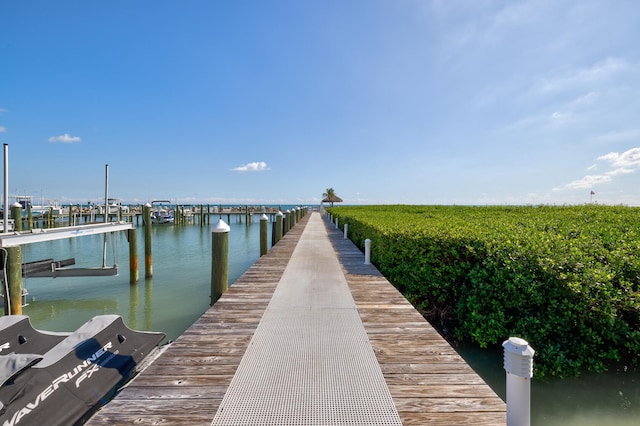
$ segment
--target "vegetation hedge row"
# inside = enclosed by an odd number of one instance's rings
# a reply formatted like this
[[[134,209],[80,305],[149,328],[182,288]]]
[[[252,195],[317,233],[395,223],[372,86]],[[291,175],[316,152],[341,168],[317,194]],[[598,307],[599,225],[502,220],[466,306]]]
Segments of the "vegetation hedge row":
[[[342,206],[329,209],[341,226],[348,222],[350,239],[362,249],[366,238],[372,240],[371,261],[408,299],[429,320],[450,339],[475,342],[482,346],[500,344],[510,336],[523,337],[535,350],[535,376],[574,376],[583,371],[603,371],[613,362],[623,361],[637,364],[640,351],[640,209],[621,206],[516,206],[512,207],[418,206],[395,205],[391,206]]]

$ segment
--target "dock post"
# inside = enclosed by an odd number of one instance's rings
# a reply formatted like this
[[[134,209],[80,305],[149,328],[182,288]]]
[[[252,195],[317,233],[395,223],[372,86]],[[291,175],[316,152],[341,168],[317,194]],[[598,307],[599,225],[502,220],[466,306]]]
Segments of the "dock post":
[[[288,232],[289,228],[289,210],[283,212],[283,236]]]
[[[533,356],[535,352],[528,344],[526,340],[516,337],[511,337],[503,343],[504,353],[504,368],[506,372],[506,380],[507,426],[530,426],[530,385],[533,374]]]
[[[34,228],[33,215],[32,210],[31,203],[28,203],[27,206],[27,215],[28,223],[27,221],[28,226],[28,230],[29,228],[30,230]]]
[[[153,276],[152,263],[152,247],[151,226],[152,228],[151,219],[151,205],[148,203],[146,203],[143,208],[143,221],[145,240],[145,278],[149,278]]]
[[[129,251],[129,260],[130,284],[134,284],[138,283],[139,279],[138,256],[137,231],[137,229],[128,229]]]
[[[12,204],[10,209],[11,215],[14,221],[14,230],[17,231],[21,231],[23,230],[22,221],[22,206],[17,202],[16,202]]]
[[[347,234],[348,236],[348,225],[346,222],[344,225],[344,232],[343,239],[347,239],[348,238]]]
[[[68,226],[73,226],[73,209],[72,204],[69,204],[68,219]]]
[[[267,242],[268,234],[268,217],[263,213],[260,218],[260,256],[267,254],[268,250],[268,240]]]
[[[276,219],[275,223],[276,228],[275,235],[275,243],[279,242],[282,238],[283,234],[283,213],[279,210],[276,214]]]
[[[365,253],[364,264],[370,264],[371,248],[371,240],[367,238],[365,241]]]
[[[4,307],[5,309],[5,315],[22,315],[22,261],[21,246],[6,247],[6,257],[4,266],[7,273],[7,278],[9,297],[5,297]]]
[[[220,218],[212,230],[212,259],[211,282],[211,301],[210,305],[212,306],[228,288],[228,243],[230,227]]]

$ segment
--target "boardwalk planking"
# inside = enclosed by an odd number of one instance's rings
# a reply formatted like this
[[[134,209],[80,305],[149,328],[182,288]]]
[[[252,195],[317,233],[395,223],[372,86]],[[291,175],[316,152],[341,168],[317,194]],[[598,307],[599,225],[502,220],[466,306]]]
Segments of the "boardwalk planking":
[[[404,425],[504,425],[506,421],[506,405],[439,334],[387,280],[371,265],[364,265],[362,254],[350,240],[345,240],[342,234],[328,224],[328,231],[362,320],[396,406]]]
[[[152,425],[210,425],[253,334],[268,304],[309,217],[286,234],[284,238],[240,277],[225,294],[151,365],[90,420],[89,425],[147,424]],[[372,265],[363,265],[363,254],[348,240],[344,240],[341,233],[328,223],[327,229],[341,264],[362,320],[404,425],[453,425],[457,424],[504,425],[506,408],[503,402],[406,300]]]

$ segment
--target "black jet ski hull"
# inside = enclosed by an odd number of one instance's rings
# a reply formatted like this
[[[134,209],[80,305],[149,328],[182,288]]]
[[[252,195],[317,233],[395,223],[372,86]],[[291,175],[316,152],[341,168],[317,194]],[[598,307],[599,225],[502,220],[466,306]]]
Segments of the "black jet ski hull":
[[[30,358],[25,361],[32,364],[21,367],[10,377],[6,377],[0,388],[0,426],[29,425],[67,425],[82,424],[99,408],[111,399],[115,392],[136,374],[136,369],[158,346],[165,336],[161,333],[140,332],[128,329],[119,316],[107,315],[94,318],[44,354],[39,361]]]

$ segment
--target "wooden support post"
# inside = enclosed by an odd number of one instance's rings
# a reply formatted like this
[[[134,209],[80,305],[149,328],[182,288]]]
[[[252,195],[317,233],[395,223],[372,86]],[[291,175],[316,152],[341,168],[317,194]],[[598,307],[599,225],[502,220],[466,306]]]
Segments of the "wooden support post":
[[[32,208],[31,203],[28,203],[27,206],[28,229],[33,229],[34,227],[33,216],[32,212]]]
[[[5,297],[5,314],[18,315],[22,315],[22,261],[21,246],[16,246],[14,247],[7,247],[7,257],[5,266],[7,273],[7,277],[9,297]]]
[[[248,227],[250,220],[249,210],[249,207],[250,206],[246,205],[245,212],[245,222]]]
[[[130,280],[130,284],[134,284],[138,283],[139,279],[138,251],[137,234],[137,229],[128,229],[129,253],[129,264]]]
[[[11,205],[10,212],[11,210],[11,216],[14,221],[14,230],[17,231],[21,231],[23,230],[22,221],[22,207],[19,203],[15,202],[15,203]]]
[[[282,238],[283,234],[283,213],[279,210],[276,215],[275,228],[275,243],[279,242]]]
[[[267,254],[268,250],[268,218],[266,214],[262,214],[260,218],[260,256]]]
[[[290,214],[288,209],[287,211],[284,212],[283,221],[283,236],[288,232],[289,228],[289,218]]]
[[[73,226],[73,207],[70,203],[69,205],[68,218],[68,226]]]
[[[228,244],[230,227],[224,221],[220,219],[212,230],[212,258],[211,281],[211,300],[210,305],[214,304],[228,288]]]
[[[152,263],[152,244],[151,227],[152,227],[151,220],[151,205],[147,203],[143,208],[143,219],[145,239],[145,278],[149,278],[153,276]]]

